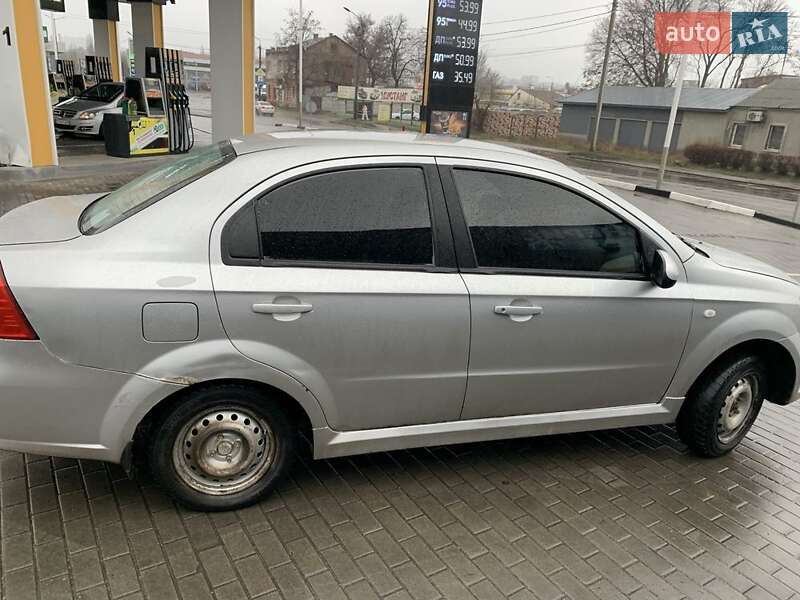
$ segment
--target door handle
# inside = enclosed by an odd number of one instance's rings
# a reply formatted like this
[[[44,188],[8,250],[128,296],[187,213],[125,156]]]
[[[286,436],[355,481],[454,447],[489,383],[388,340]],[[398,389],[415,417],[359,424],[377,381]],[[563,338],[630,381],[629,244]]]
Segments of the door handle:
[[[291,315],[311,312],[314,307],[310,304],[253,304],[252,309],[254,313],[261,314],[266,314]]]
[[[543,314],[543,308],[535,306],[524,306],[504,305],[494,306],[494,313],[499,315],[508,316],[537,316]]]

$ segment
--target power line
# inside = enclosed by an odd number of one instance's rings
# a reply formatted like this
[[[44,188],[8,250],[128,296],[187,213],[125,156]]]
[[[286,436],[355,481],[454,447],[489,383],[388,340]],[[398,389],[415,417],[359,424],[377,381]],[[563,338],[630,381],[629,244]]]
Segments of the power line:
[[[482,25],[487,25],[500,24],[530,20],[575,13],[589,11],[598,8],[607,8],[607,4],[599,4],[583,8],[545,14],[534,16],[511,19],[486,22]]]
[[[610,10],[605,12],[589,15],[573,19],[555,22],[547,24],[530,27],[490,33],[481,35],[481,38],[508,34],[513,33],[534,31],[544,29],[555,26],[579,22],[588,22],[588,20],[603,16],[610,14]]]
[[[504,41],[528,37],[532,35],[539,35],[561,30],[570,29],[583,26],[593,24],[593,21],[585,21],[583,22],[570,24],[552,28],[553,29],[542,30],[514,35],[485,40],[483,39],[480,41],[484,44],[500,41]]]
[[[493,53],[489,55],[489,59],[491,60],[495,58],[505,58],[515,56],[538,54],[542,54],[570,49],[583,48],[594,45],[598,45],[595,43],[588,43],[584,44],[581,44],[544,48],[533,49],[528,51],[520,51],[503,54],[495,54]]]

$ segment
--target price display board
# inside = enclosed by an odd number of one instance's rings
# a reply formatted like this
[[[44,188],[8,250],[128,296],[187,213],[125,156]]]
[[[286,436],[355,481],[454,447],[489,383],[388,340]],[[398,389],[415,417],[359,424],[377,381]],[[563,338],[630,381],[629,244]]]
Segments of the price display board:
[[[477,76],[478,53],[483,0],[431,0],[429,11],[429,19],[425,89],[423,100],[428,118],[428,129],[430,132],[430,115],[432,111],[464,111],[471,112]]]

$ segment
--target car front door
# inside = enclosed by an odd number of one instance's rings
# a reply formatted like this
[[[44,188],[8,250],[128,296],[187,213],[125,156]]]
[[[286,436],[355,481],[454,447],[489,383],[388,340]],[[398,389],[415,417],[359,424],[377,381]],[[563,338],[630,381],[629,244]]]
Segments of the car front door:
[[[220,218],[219,246],[212,235],[212,275],[223,324],[234,345],[249,358],[292,375],[316,395],[331,428],[344,431],[458,420],[464,400],[469,342],[469,304],[467,290],[457,270],[445,203],[434,159],[378,158],[333,162],[296,169],[266,182],[260,190],[237,202]]]
[[[583,410],[660,402],[676,370],[688,334],[692,307],[681,281],[671,289],[660,289],[649,281],[647,259],[657,248],[672,249],[628,215],[588,188],[558,176],[515,167],[499,170],[496,166],[440,160],[463,276],[470,295],[472,328],[468,386],[462,419]]]

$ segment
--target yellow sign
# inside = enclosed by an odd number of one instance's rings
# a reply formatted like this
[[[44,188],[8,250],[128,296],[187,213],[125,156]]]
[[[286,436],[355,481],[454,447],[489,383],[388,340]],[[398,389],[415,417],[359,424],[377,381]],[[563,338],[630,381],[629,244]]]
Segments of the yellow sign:
[[[145,155],[169,153],[169,143],[168,122],[166,118],[143,117],[131,122],[131,128],[129,134],[130,155]]]
[[[378,106],[378,115],[377,120],[380,122],[389,122],[391,119],[391,104],[381,103]]]

